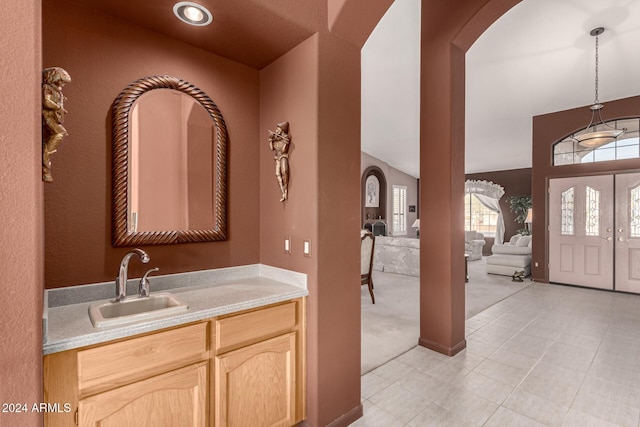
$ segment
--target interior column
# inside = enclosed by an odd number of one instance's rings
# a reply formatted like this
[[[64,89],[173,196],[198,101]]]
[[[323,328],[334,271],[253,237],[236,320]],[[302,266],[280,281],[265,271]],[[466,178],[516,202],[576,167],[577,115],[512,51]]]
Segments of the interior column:
[[[421,224],[420,285],[420,345],[448,355],[454,355],[466,347],[465,334],[464,230],[463,223],[464,218],[465,92],[465,53],[477,38],[500,16],[521,0],[461,0],[454,2],[439,2],[431,0],[421,0],[421,62],[420,209]]]
[[[464,83],[464,53],[449,43],[425,46],[423,29],[421,100],[420,209],[421,222],[420,287],[420,345],[447,355],[453,355],[465,348],[465,284],[464,261]],[[451,114],[458,107],[462,114]]]

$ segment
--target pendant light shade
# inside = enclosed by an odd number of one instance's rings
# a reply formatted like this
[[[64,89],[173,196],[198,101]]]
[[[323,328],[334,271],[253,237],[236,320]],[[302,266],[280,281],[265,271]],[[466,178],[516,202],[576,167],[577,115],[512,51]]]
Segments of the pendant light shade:
[[[588,148],[597,148],[616,141],[627,129],[617,129],[606,124],[602,119],[601,112],[603,105],[599,102],[598,91],[599,49],[599,41],[598,37],[605,31],[603,27],[599,27],[591,30],[590,35],[595,37],[595,98],[594,103],[590,108],[592,113],[590,122],[583,130],[572,136],[573,139],[577,141],[579,145]]]

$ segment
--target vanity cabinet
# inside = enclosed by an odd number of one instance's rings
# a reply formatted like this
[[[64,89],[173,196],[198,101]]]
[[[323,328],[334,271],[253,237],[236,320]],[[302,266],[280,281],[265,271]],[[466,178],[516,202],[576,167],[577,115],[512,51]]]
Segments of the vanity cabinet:
[[[80,400],[78,406],[78,425],[87,427],[128,426],[169,426],[202,427],[206,425],[207,389],[207,362],[202,362],[115,389]]]
[[[296,302],[290,302],[281,305],[216,320],[215,393],[215,427],[238,426],[290,426],[301,420],[296,418],[297,410],[297,377],[298,369],[296,365],[297,345],[298,340],[296,331],[298,306]]]
[[[196,323],[92,346],[50,354],[44,357],[44,395],[46,403],[70,404],[70,412],[45,412],[45,426],[190,426],[291,426],[305,419],[304,330],[304,298],[204,320]]]
[[[295,334],[291,333],[239,349],[215,358],[216,386],[216,426],[278,426],[287,427],[295,424],[296,379],[295,364]]]
[[[45,413],[45,426],[143,426],[207,426],[207,398],[209,354],[207,343],[208,322],[201,322],[190,325],[101,345],[48,355],[44,356],[44,387],[45,401],[49,403],[71,403],[72,411],[68,413]]]

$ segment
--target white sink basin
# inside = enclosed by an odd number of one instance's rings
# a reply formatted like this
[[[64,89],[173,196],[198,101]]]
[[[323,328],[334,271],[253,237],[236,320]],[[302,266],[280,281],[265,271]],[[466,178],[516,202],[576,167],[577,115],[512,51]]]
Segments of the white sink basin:
[[[117,325],[150,319],[176,313],[182,312],[188,310],[188,305],[177,297],[169,293],[157,293],[144,298],[138,298],[126,299],[120,302],[100,302],[90,305],[89,310],[89,315],[94,327],[101,327]]]

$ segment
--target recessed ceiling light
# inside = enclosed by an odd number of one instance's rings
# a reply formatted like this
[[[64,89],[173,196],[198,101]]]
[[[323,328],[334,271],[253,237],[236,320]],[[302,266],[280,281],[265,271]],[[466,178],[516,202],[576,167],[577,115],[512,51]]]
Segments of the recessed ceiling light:
[[[204,6],[191,2],[183,1],[175,4],[173,8],[174,13],[179,19],[188,24],[196,26],[204,26],[210,24],[213,19],[212,14]]]

